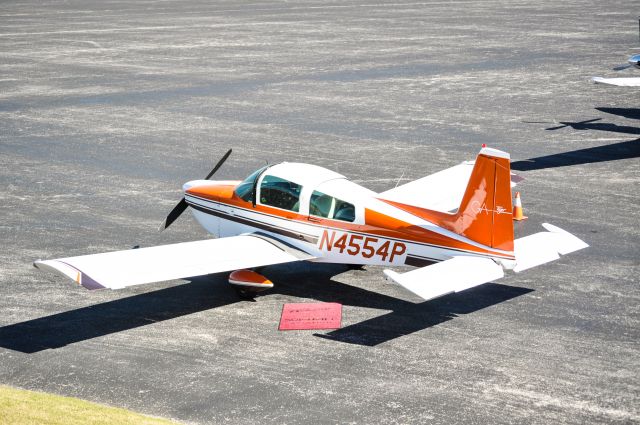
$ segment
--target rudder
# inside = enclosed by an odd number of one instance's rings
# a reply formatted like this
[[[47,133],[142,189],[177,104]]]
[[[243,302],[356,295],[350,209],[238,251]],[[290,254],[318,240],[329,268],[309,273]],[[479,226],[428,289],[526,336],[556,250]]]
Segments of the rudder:
[[[513,242],[514,238],[512,214],[510,158],[508,153],[495,149],[483,147],[478,155],[458,211],[444,224],[452,230],[477,242],[494,248],[506,251],[513,251]]]
[[[514,237],[512,215],[510,157],[508,153],[499,150],[483,147],[477,157],[459,207],[456,212],[452,213],[430,210],[419,207],[391,201],[386,202],[440,226],[488,247],[513,253],[514,247]]]

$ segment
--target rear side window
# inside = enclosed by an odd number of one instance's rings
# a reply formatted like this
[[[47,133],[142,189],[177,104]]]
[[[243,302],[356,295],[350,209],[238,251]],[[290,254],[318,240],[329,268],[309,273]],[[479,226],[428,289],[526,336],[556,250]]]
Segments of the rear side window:
[[[330,196],[318,191],[314,191],[311,197],[309,213],[312,215],[325,218],[349,222],[353,222],[355,219],[355,210],[354,205],[336,198]]]
[[[260,202],[261,204],[275,207],[296,212],[299,212],[299,199],[302,188],[302,186],[290,181],[277,177],[269,175],[266,175],[262,180],[260,187]]]

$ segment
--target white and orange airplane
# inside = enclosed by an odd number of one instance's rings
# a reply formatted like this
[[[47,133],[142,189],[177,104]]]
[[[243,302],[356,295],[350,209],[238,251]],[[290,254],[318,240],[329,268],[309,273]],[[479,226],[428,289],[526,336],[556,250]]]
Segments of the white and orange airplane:
[[[515,240],[512,216],[512,179],[509,153],[483,146],[476,159],[381,193],[376,193],[346,179],[343,175],[315,165],[286,162],[261,168],[242,181],[208,181],[229,156],[230,149],[204,180],[190,181],[183,186],[184,196],[168,216],[161,229],[167,228],[188,206],[201,226],[217,238],[198,241],[34,262],[37,268],[59,272],[89,289],[111,288],[116,289],[145,283],[232,271],[229,280],[243,296],[251,296],[274,285],[250,268],[304,260],[317,262],[393,266],[413,266],[417,268],[401,274],[390,270],[384,270],[388,278],[424,299],[428,300],[493,281],[504,276],[504,270],[520,271],[558,259],[562,255],[587,247],[586,243],[563,230],[548,224],[542,224],[548,230]]]

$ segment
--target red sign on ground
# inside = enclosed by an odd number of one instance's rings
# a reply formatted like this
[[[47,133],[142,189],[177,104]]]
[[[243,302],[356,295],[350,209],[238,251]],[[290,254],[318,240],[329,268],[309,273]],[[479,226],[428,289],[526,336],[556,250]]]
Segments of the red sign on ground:
[[[342,305],[338,303],[290,303],[283,306],[279,329],[282,330],[338,329],[341,327]]]

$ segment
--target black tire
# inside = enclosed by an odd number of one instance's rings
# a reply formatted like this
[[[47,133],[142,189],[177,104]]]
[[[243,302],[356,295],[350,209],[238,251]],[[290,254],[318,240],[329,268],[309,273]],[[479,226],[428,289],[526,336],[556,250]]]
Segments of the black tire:
[[[235,287],[235,290],[240,299],[247,300],[254,300],[256,295],[255,291],[251,291],[241,287]]]

